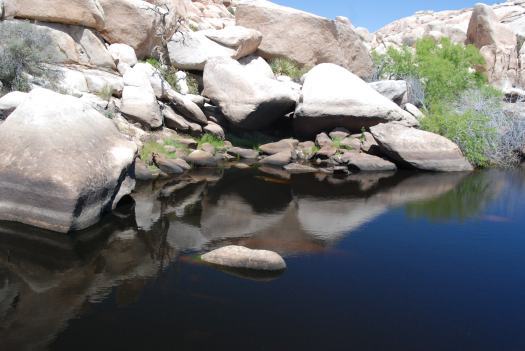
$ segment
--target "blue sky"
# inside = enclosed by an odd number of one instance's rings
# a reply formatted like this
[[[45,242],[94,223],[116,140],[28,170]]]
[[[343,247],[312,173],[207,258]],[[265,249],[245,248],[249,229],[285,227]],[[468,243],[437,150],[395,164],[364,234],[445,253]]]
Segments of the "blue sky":
[[[459,9],[469,7],[482,0],[403,0],[399,1],[391,0],[326,0],[322,1],[316,0],[272,0],[273,2],[310,12],[333,19],[339,15],[348,17],[354,25],[366,27],[372,32],[397,19],[411,15],[418,10],[437,10]],[[499,1],[483,1],[488,4],[492,4],[505,1],[501,0]]]

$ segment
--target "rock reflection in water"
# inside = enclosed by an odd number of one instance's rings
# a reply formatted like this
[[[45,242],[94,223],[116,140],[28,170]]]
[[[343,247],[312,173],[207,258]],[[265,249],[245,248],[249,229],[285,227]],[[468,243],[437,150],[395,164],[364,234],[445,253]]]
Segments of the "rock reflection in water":
[[[277,251],[285,256],[326,251],[340,239],[394,207],[409,206],[414,203],[423,208],[431,207],[434,214],[436,207],[449,206],[448,196],[463,197],[463,187],[470,182],[480,182],[467,174],[411,174],[396,173],[351,175],[343,178],[326,175],[293,175],[289,181],[271,182],[271,174],[261,177],[259,171],[233,169],[224,172],[219,170],[203,170],[178,178],[139,185],[133,195],[134,203],[93,228],[71,236],[60,235],[9,223],[0,223],[0,345],[8,350],[45,348],[88,304],[103,301],[113,292],[118,304],[131,304],[138,300],[148,280],[158,276],[180,253],[207,250],[231,243]],[[494,197],[493,192],[480,192],[464,203],[483,203],[484,197]],[[247,279],[266,280],[277,278],[246,275],[242,272],[227,272]],[[474,207],[467,215],[475,214]],[[464,191],[471,192],[473,188],[468,187]]]

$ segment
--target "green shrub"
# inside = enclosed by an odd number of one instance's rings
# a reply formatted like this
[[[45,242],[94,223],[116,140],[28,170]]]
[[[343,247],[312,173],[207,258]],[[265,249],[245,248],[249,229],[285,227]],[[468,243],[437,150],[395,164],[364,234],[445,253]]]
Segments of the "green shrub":
[[[223,140],[216,136],[212,134],[206,133],[201,136],[198,140],[198,147],[199,149],[202,145],[207,143],[212,145],[216,150],[221,149],[223,149],[225,144]]]
[[[443,38],[439,41],[429,38],[424,38],[417,41],[414,49],[406,46],[400,49],[389,48],[384,56],[373,52],[378,79],[404,79],[408,77],[414,77],[423,82],[428,106],[434,103],[438,104],[444,101],[453,101],[462,92],[468,89],[483,86],[486,82],[486,78],[473,69],[485,63],[478,49],[472,45],[455,44],[449,38]]]
[[[189,93],[195,95],[199,95],[200,93],[199,88],[199,84],[197,79],[192,75],[186,72],[187,74],[187,76],[186,81],[189,89]]]
[[[282,75],[287,76],[295,80],[299,79],[308,71],[297,63],[287,58],[275,58],[270,61],[270,65],[275,75]]]
[[[17,90],[22,91],[28,91],[30,87],[28,75],[36,77],[52,79],[51,73],[46,67],[45,63],[52,63],[55,58],[54,46],[51,37],[44,31],[37,30],[31,24],[24,22],[16,22],[4,21],[0,23],[0,81],[3,88],[9,91]]]

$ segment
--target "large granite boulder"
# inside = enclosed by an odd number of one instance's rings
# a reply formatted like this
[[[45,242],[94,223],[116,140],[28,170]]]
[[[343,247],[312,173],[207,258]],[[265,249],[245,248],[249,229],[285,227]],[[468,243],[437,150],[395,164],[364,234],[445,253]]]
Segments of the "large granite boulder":
[[[163,125],[163,121],[162,114],[148,76],[139,68],[135,67],[132,69],[128,70],[124,76],[124,87],[122,95],[122,104],[120,110],[123,114],[149,128],[157,128]]]
[[[233,126],[245,129],[256,130],[270,126],[277,119],[294,110],[298,96],[290,86],[249,69],[232,59],[221,57],[209,60],[205,68],[203,77],[204,87],[203,95],[209,98],[215,105],[219,107],[226,118]]]
[[[416,119],[393,102],[378,92],[354,74],[342,67],[332,64],[320,64],[305,75],[300,101],[295,112],[294,126],[297,133],[306,136],[312,136],[324,131],[328,132],[338,127],[343,127],[353,132],[357,132],[383,122],[400,121],[408,125],[417,125],[418,123]]]
[[[117,130],[112,121],[85,104],[79,99],[42,89],[34,89],[1,126],[0,131],[0,220],[15,221],[59,232],[67,232],[86,228],[98,222],[102,216],[116,206],[121,197],[131,192],[134,186],[133,165],[137,149],[135,144],[125,139]]]
[[[140,59],[151,56],[153,48],[156,44],[156,29],[159,24],[160,18],[153,4],[140,0],[99,0],[105,15],[105,26],[101,33],[104,38],[111,44],[116,43],[126,44],[134,48],[137,56]]]
[[[238,59],[254,53],[258,48],[262,40],[262,35],[259,31],[239,26],[231,26],[218,30],[212,29],[203,31],[205,36],[221,45],[235,49],[236,53],[234,58]]]
[[[357,75],[364,78],[371,76],[373,65],[370,54],[350,24],[339,21],[334,21],[301,11],[262,0],[243,1],[237,6],[236,21],[238,25],[258,30],[264,36],[259,49],[259,54],[267,59],[278,57],[287,57],[302,65],[311,66],[321,63],[334,63],[342,66],[350,70]]]
[[[469,171],[474,170],[472,166],[466,159],[457,145],[445,137],[432,133],[412,128],[409,128],[396,123],[388,123],[375,126],[370,129],[372,134],[378,143],[382,154],[387,156],[402,165],[428,171],[439,171],[443,172],[458,171]]]
[[[489,82],[503,89],[512,87],[516,85],[519,79],[518,46],[516,34],[507,24],[500,23],[498,17],[494,11],[490,6],[483,4],[477,4],[474,8],[470,21],[467,34],[467,43],[472,44],[479,48],[481,53],[486,61],[485,69],[486,69]]]
[[[267,271],[277,271],[286,269],[286,264],[283,258],[278,254],[274,252],[265,250],[254,250],[244,247],[231,245],[214,250],[201,256],[202,260],[212,264],[234,268]]]
[[[104,12],[98,0],[4,0],[4,17],[9,18],[17,18],[66,24],[79,25],[100,30],[104,28]]]

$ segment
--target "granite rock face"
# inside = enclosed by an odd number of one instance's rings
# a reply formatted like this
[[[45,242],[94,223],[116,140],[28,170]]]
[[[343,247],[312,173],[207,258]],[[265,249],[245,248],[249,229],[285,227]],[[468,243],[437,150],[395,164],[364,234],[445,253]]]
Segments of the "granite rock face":
[[[1,126],[0,131],[0,220],[15,221],[54,231],[65,233],[86,228],[98,222],[105,213],[111,211],[123,196],[130,193],[134,186],[134,164],[137,148],[135,144],[125,139],[118,131],[112,121],[84,103],[79,99],[42,89],[34,89]]]

